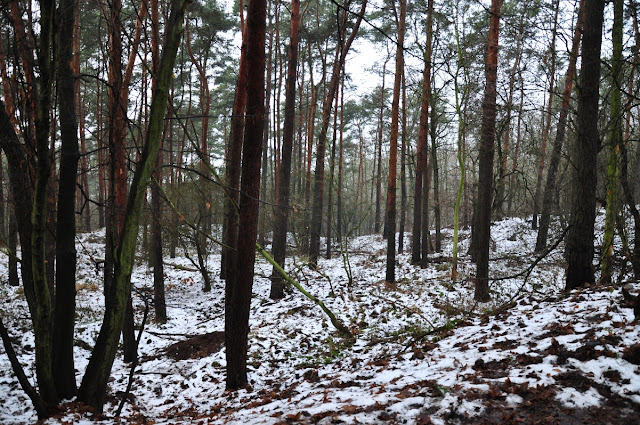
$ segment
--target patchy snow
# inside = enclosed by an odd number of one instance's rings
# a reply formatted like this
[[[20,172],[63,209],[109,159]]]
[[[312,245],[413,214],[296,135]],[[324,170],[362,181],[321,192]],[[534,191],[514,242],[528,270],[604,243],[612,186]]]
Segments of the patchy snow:
[[[353,331],[354,339],[341,338],[323,312],[299,292],[290,289],[282,301],[269,300],[271,267],[258,258],[251,309],[248,362],[250,387],[236,392],[225,391],[225,347],[201,346],[174,359],[166,352],[169,346],[195,336],[224,331],[224,282],[214,277],[212,292],[203,293],[200,275],[186,258],[165,259],[168,324],[148,323],[142,336],[131,401],[124,406],[123,422],[272,424],[281,423],[505,423],[515,412],[536,419],[534,410],[555,409],[582,418],[614,405],[620,412],[640,410],[640,367],[626,360],[625,350],[640,342],[640,329],[633,321],[633,310],[621,306],[622,297],[619,286],[586,288],[564,295],[563,244],[539,262],[527,277],[526,271],[535,259],[532,253],[536,235],[524,219],[513,218],[494,223],[490,269],[492,301],[481,305],[472,300],[475,268],[466,255],[470,233],[461,230],[459,281],[450,282],[451,229],[443,229],[444,253],[431,255],[431,264],[424,269],[410,264],[410,235],[406,235],[405,253],[397,255],[396,284],[385,284],[386,242],[379,236],[362,236],[349,241],[353,285],[349,287],[343,259],[337,250],[332,260],[319,259],[319,273],[308,268],[298,259],[286,267],[299,282],[320,299]],[[100,325],[104,305],[98,261],[103,259],[103,231],[78,236],[79,261],[75,360],[80,381]],[[1,314],[12,335],[15,347],[29,377],[33,377],[34,343],[22,290],[1,284]],[[36,422],[35,413],[13,374],[3,347],[0,351],[0,424],[24,424]],[[117,357],[114,365],[104,416],[94,415],[75,404],[68,404],[66,411],[45,423],[110,423],[126,386],[130,367]],[[144,293],[153,290],[152,272],[141,262],[132,275],[133,284]],[[211,276],[219,275],[219,255],[209,256]],[[138,323],[145,305],[139,294],[134,301]],[[0,256],[0,281],[6,281],[6,257]]]

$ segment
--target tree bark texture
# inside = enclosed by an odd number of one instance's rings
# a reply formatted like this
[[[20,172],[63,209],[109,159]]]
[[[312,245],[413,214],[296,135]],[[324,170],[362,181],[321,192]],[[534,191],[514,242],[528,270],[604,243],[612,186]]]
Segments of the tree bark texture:
[[[400,96],[404,63],[403,49],[404,41],[406,10],[406,0],[400,0],[400,14],[397,26],[398,31],[398,35],[396,51],[396,59],[394,86],[392,104],[392,117],[390,133],[389,167],[388,174],[386,217],[387,240],[386,273],[385,278],[386,282],[395,283],[396,239],[396,228],[397,204],[396,200],[397,184],[397,155],[398,147]]]
[[[275,209],[275,219],[273,235],[273,258],[284,270],[286,254],[286,240],[289,211],[289,203],[291,180],[291,165],[295,124],[296,81],[298,58],[298,47],[300,20],[300,0],[292,0],[291,9],[291,25],[290,40],[288,50],[288,61],[285,95],[285,110],[282,147],[282,156],[281,163],[278,169],[279,174],[278,182],[277,205]],[[277,299],[284,297],[284,278],[273,268],[270,298]]]
[[[428,155],[428,139],[429,133],[428,128],[429,106],[431,87],[431,55],[433,15],[433,0],[428,0],[428,7],[426,29],[427,37],[426,41],[425,62],[423,74],[422,91],[422,98],[417,149],[414,191],[414,200],[412,237],[412,262],[418,264],[421,260],[421,244],[427,242],[421,240],[422,228],[422,194],[423,176],[426,167]],[[423,224],[428,227],[428,222]]]
[[[500,11],[502,4],[502,0],[492,0],[490,12],[490,21],[485,71],[485,89],[482,107],[482,121],[479,157],[478,198],[476,207],[478,218],[477,223],[478,249],[475,288],[475,300],[480,301],[488,301],[489,297],[488,272],[492,197],[493,181],[493,164],[495,137],[497,78]]]
[[[226,280],[233,271],[238,229],[238,207],[243,135],[245,119],[245,111],[247,98],[246,93],[247,69],[247,49],[246,30],[242,23],[242,43],[232,116],[229,137],[229,143],[226,154],[225,175],[226,193],[224,206],[225,212],[223,230],[223,245],[221,259],[221,278]],[[241,15],[243,15],[243,10],[241,6]]]
[[[80,155],[77,130],[75,82],[76,75],[73,58],[74,22],[78,4],[76,0],[61,0],[59,14],[57,84],[61,142],[58,200],[56,223],[57,227],[56,256],[56,288],[53,343],[53,369],[58,397],[70,399],[77,393],[73,352],[75,316],[76,255],[75,240],[76,232],[75,203],[77,172]]]
[[[596,213],[596,187],[597,183],[596,164],[599,141],[598,126],[598,106],[599,94],[601,49],[604,0],[584,0],[585,15],[583,33],[581,75],[578,94],[577,137],[575,151],[572,156],[574,169],[573,191],[571,199],[571,227],[566,242],[566,255],[568,264],[565,289],[569,290],[581,287],[586,283],[594,283],[593,259],[594,255],[594,225]]]
[[[620,200],[618,195],[619,177],[619,160],[620,150],[623,140],[622,82],[623,76],[623,0],[613,0],[614,13],[612,35],[613,50],[611,74],[611,83],[610,106],[608,155],[606,207],[603,244],[602,243],[601,274],[601,283],[611,284],[613,268],[613,242]]]
[[[130,281],[135,255],[139,223],[146,190],[153,172],[161,139],[172,74],[181,37],[184,15],[188,0],[172,0],[170,7],[170,16],[165,26],[165,42],[157,78],[157,86],[153,92],[148,125],[145,136],[145,140],[140,159],[133,178],[128,198],[122,235],[115,258],[115,272],[114,281],[109,295],[113,301],[106,306],[104,319],[93,351],[79,390],[79,399],[93,407],[98,411],[102,411],[105,399],[107,383],[116,353],[120,333],[124,320],[125,309],[130,292]]]
[[[239,226],[243,233],[242,237],[238,237],[236,267],[234,276],[227,276],[227,298],[225,317],[225,340],[227,364],[226,368],[227,374],[226,385],[227,389],[237,389],[247,384],[246,360],[248,343],[249,317],[256,246],[260,189],[260,170],[262,147],[264,134],[265,92],[265,48],[266,26],[266,0],[251,0],[247,8],[247,68],[253,70],[247,79],[247,95],[246,114],[242,155],[242,173],[241,180]]]

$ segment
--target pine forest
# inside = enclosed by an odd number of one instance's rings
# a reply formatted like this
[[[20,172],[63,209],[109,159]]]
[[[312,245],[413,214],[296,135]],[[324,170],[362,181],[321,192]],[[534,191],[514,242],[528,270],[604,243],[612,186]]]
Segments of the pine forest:
[[[0,0],[0,424],[27,424],[636,424],[640,413],[640,6],[636,0],[75,0]]]

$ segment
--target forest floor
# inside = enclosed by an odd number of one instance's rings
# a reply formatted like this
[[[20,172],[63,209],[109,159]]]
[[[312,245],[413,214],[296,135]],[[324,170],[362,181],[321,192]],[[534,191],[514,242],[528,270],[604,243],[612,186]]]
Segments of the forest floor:
[[[257,261],[251,309],[248,362],[250,387],[234,392],[225,391],[224,316],[224,282],[214,277],[212,291],[203,293],[200,274],[186,257],[165,260],[168,324],[154,324],[152,313],[142,335],[133,385],[120,419],[122,423],[145,424],[359,424],[520,424],[581,424],[586,423],[637,424],[640,416],[640,328],[631,309],[624,306],[620,285],[627,284],[633,294],[640,292],[640,285],[623,273],[615,286],[594,286],[564,294],[563,243],[526,272],[534,262],[535,234],[526,220],[515,218],[493,223],[490,271],[492,302],[479,304],[473,301],[474,266],[467,255],[469,232],[462,231],[458,282],[450,282],[451,229],[444,229],[443,253],[433,254],[428,268],[410,265],[408,234],[405,238],[405,253],[397,255],[396,284],[385,284],[386,243],[379,235],[350,239],[348,261],[336,249],[333,260],[320,260],[317,272],[300,262],[286,267],[303,286],[322,300],[350,328],[354,338],[343,338],[332,326],[326,315],[302,294],[292,289],[277,303],[268,298],[271,268],[262,258]],[[75,359],[80,381],[100,325],[103,309],[100,260],[104,258],[103,231],[80,235]],[[0,313],[8,326],[21,361],[33,377],[33,338],[22,291],[2,283]],[[114,423],[113,414],[125,393],[130,366],[117,357],[103,416],[71,401],[48,424]],[[36,422],[35,412],[12,372],[4,348],[0,348],[0,424],[26,424]],[[152,270],[140,265],[131,277],[138,292],[134,301],[137,322],[141,322],[144,308],[143,296],[153,288]],[[219,275],[219,255],[210,256],[211,276]],[[0,281],[6,282],[6,256],[0,256]],[[352,281],[350,286],[345,272],[350,266]],[[562,233],[557,227],[551,234],[556,238]]]

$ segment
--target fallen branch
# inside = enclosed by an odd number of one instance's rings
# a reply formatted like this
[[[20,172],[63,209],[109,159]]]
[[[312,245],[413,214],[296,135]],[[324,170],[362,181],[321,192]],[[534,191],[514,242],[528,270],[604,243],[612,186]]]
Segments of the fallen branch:
[[[571,227],[569,224],[564,230],[560,236],[553,245],[548,248],[540,255],[536,258],[528,268],[514,275],[501,278],[493,278],[492,281],[512,279],[525,275],[523,282],[513,296],[507,301],[495,309],[496,314],[504,311],[515,305],[514,301],[522,292],[530,275],[539,262],[543,260],[548,255],[557,247],[564,238]]]
[[[13,370],[22,388],[25,392],[32,402],[36,410],[38,418],[42,419],[48,417],[48,408],[38,392],[30,383],[25,373],[23,368],[18,359],[8,334],[7,328],[5,327],[1,316],[0,318],[0,335],[4,344],[5,350]]]
[[[325,305],[322,301],[308,292],[296,281],[288,275],[285,271],[273,258],[269,253],[264,250],[260,244],[256,244],[256,249],[274,268],[283,278],[322,309],[329,317],[331,322],[338,331],[347,336],[352,336],[351,332],[347,328]]]

